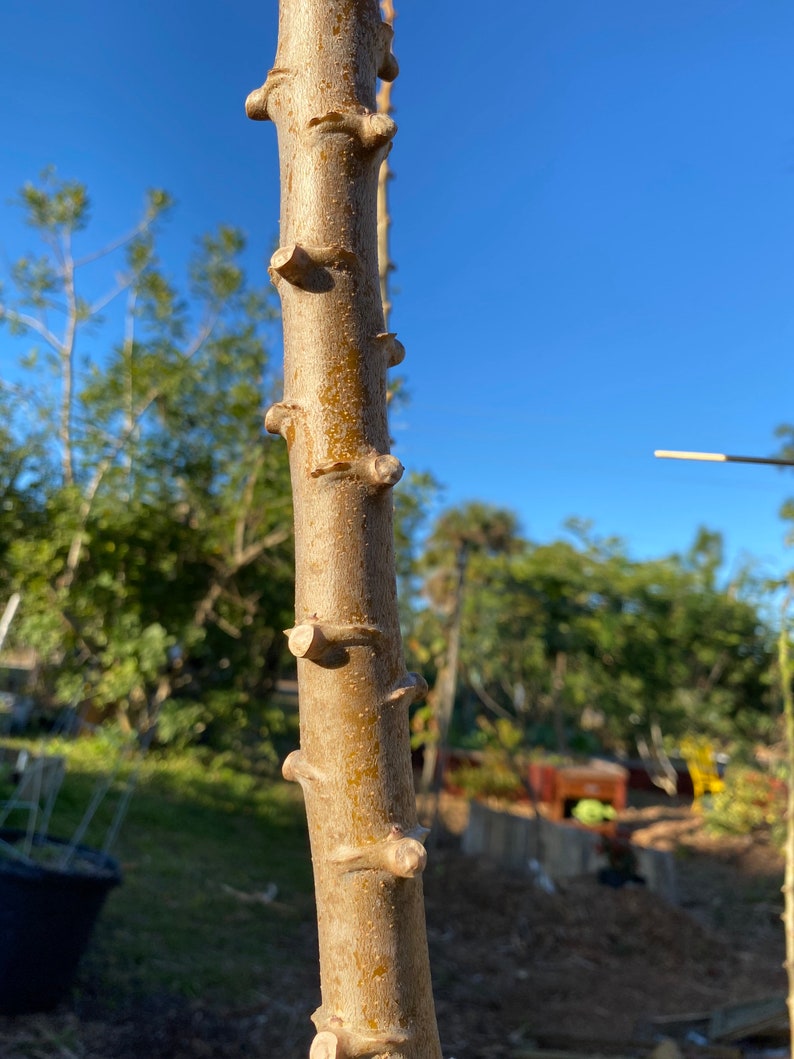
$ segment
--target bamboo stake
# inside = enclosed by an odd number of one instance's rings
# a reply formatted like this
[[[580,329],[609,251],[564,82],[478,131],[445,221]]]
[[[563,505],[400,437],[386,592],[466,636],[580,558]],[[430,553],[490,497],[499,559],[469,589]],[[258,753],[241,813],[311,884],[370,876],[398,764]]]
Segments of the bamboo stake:
[[[785,965],[788,983],[787,1003],[789,1015],[791,1051],[794,1055],[794,696],[792,692],[792,675],[789,648],[789,632],[786,618],[794,592],[794,586],[790,586],[781,608],[781,624],[778,642],[778,658],[784,711],[788,762],[787,827],[785,855],[785,872],[783,888],[784,904]]]
[[[783,916],[786,956],[784,965],[787,973],[788,987],[787,1004],[789,1013],[791,1054],[794,1055],[794,693],[792,689],[792,669],[789,650],[789,635],[786,617],[794,596],[794,582],[792,582],[781,606],[781,624],[777,647],[781,689],[784,708],[788,770],[787,821],[785,852],[785,872],[782,890],[784,897],[784,911]],[[782,458],[741,456],[724,454],[667,450],[655,450],[654,457],[713,462],[728,462],[778,466],[794,466],[794,460]]]
[[[389,236],[391,219],[389,214],[388,185],[393,176],[387,154],[381,162],[378,177],[377,206],[378,271],[384,319],[384,329],[388,333],[390,313],[392,307],[389,288],[389,276],[395,267],[390,258]],[[377,111],[391,116],[393,112],[391,98],[392,80],[381,80],[376,99]],[[381,0],[381,13],[385,24],[393,28],[396,15],[392,0]]]
[[[2,648],[4,642],[10,626],[20,602],[21,597],[19,593],[14,593],[9,600],[0,619],[0,648]]]

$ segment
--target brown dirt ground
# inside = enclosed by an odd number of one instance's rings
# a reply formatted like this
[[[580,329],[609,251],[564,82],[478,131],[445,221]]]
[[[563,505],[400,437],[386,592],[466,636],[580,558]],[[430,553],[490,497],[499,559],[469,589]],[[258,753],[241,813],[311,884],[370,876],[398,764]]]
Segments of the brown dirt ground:
[[[592,1054],[614,1042],[631,1040],[653,1017],[711,1010],[724,1004],[785,992],[780,857],[762,839],[716,839],[704,833],[700,817],[686,806],[669,802],[626,810],[622,817],[638,842],[676,852],[680,907],[670,907],[642,888],[613,890],[585,877],[559,886],[552,895],[538,889],[528,877],[509,874],[460,854],[458,836],[466,821],[465,803],[445,795],[443,814],[446,829],[431,857],[425,878],[429,939],[445,1059],[507,1059],[528,1045],[564,1047]],[[137,1000],[108,1013],[96,985],[94,999],[52,1015],[0,1020],[0,1059],[306,1059],[311,1032],[308,1016],[318,1002],[315,928],[304,924],[285,933],[285,946],[306,956],[303,971],[276,968],[257,1006],[248,1010],[206,1011],[198,1004],[161,996]]]

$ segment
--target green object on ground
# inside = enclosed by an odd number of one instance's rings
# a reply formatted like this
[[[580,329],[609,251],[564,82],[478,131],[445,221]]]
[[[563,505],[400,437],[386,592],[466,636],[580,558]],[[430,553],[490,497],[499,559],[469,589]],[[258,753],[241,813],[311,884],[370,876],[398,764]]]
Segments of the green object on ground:
[[[587,798],[580,800],[572,809],[571,814],[577,821],[587,826],[596,826],[614,818],[617,814],[614,807],[597,799]]]

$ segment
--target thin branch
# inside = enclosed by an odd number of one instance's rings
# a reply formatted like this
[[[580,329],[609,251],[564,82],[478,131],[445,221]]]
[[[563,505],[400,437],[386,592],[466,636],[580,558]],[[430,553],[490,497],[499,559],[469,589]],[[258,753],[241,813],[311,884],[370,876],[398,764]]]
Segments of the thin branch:
[[[223,590],[222,585],[220,581],[214,581],[210,586],[194,612],[194,624],[199,628],[203,627],[213,612],[214,604],[220,596]]]
[[[234,604],[238,606],[245,611],[248,616],[253,617],[256,613],[261,593],[254,596],[244,597],[233,586],[224,590],[223,595]]]
[[[240,639],[242,636],[242,631],[226,619],[216,614],[214,616],[216,625],[224,632],[231,637],[235,639]]]
[[[243,554],[246,522],[252,505],[255,485],[264,462],[264,451],[260,450],[253,466],[246,480],[242,500],[242,509],[235,523],[234,532],[233,554],[237,557]]]
[[[63,275],[65,267],[65,258],[62,243],[53,232],[49,230],[44,230],[41,236],[46,246],[48,246],[56,260],[59,267],[60,274]]]
[[[289,535],[289,530],[285,528],[284,529],[274,530],[263,538],[245,548],[236,561],[232,572],[236,573],[245,566],[248,565],[266,551],[282,543],[288,539]]]
[[[124,382],[126,405],[124,415],[125,430],[131,435],[134,429],[133,425],[134,407],[133,372],[133,363],[135,328],[135,310],[137,302],[137,288],[130,286],[128,293],[124,324],[123,353],[122,353],[126,374]],[[132,461],[127,451],[127,473],[131,475]]]
[[[172,376],[168,381],[168,385],[151,387],[135,411],[132,417],[103,459],[99,463],[84,495],[80,508],[79,526],[72,539],[63,573],[58,582],[60,588],[69,588],[73,581],[79,564],[85,534],[85,528],[97,493],[105,476],[134,433],[137,427],[153,403],[180,380]],[[214,313],[206,322],[183,357],[182,366],[186,367],[200,350],[210,333],[218,316]]]
[[[112,289],[105,294],[101,296],[93,303],[89,307],[89,312],[92,317],[96,315],[100,312],[121,293],[132,284],[134,277],[134,273],[129,273]]]
[[[201,348],[212,332],[219,316],[218,310],[213,311],[215,312],[210,313],[198,330],[193,341],[187,348],[183,356],[183,363],[189,362]]]
[[[41,307],[44,314],[49,309],[61,314],[66,314],[67,308],[65,304],[58,301],[53,297],[47,297],[42,294],[39,297]]]
[[[703,698],[712,691],[720,679],[729,661],[729,655],[727,651],[722,651],[714,663],[701,689],[701,694]]]
[[[485,706],[498,716],[511,721],[515,720],[514,716],[506,709],[499,704],[486,690],[481,681],[469,674],[469,683],[477,695]]]
[[[149,217],[143,219],[130,231],[107,244],[103,247],[93,252],[86,255],[75,262],[75,267],[81,267],[109,255],[116,250],[131,242],[138,236],[144,233],[151,225],[155,218]]]
[[[62,447],[62,464],[65,485],[73,485],[74,475],[72,445],[72,409],[74,386],[74,351],[78,320],[77,298],[75,289],[74,268],[70,250],[70,243],[67,232],[63,241],[63,280],[67,303],[67,312],[65,333],[60,353],[61,367],[61,384],[60,439]]]
[[[289,538],[290,531],[286,528],[272,531],[237,554],[232,562],[226,564],[216,561],[215,565],[218,575],[194,611],[194,623],[201,628],[213,613],[214,604],[224,594],[234,600],[227,587],[229,582],[240,570],[251,563],[266,551],[282,543]],[[243,602],[238,595],[237,602]]]
[[[11,322],[16,323],[39,334],[56,353],[62,353],[62,345],[53,333],[37,318],[0,305],[0,319],[4,317]]]

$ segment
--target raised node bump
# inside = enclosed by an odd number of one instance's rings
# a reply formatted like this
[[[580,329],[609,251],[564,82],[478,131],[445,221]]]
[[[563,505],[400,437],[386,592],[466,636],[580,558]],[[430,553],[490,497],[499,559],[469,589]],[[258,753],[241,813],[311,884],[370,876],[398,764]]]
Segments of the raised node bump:
[[[394,706],[409,706],[418,701],[422,701],[427,695],[429,691],[427,682],[421,674],[415,673],[408,673],[401,684],[396,687],[385,699],[385,705]]]
[[[375,336],[375,340],[385,353],[388,367],[394,367],[400,364],[404,360],[406,353],[404,345],[397,338],[396,333],[390,332],[382,332]]]
[[[418,824],[408,832],[394,824],[387,837],[380,841],[358,847],[345,847],[338,850],[331,859],[346,872],[374,870],[385,871],[400,878],[414,878],[424,871],[427,861],[427,854],[423,844],[429,831]]]
[[[407,838],[395,844],[390,859],[392,873],[399,877],[413,878],[422,873],[426,867],[427,859],[427,852],[421,843],[411,838]]]
[[[245,109],[247,117],[252,120],[268,120],[269,116],[267,110],[267,92],[264,84],[258,88],[251,91],[247,97],[245,103]]]
[[[250,119],[262,121],[269,120],[271,116],[268,111],[268,99],[274,89],[280,85],[290,72],[285,69],[272,69],[262,86],[250,92],[246,99],[245,106],[246,114]]]
[[[340,1043],[338,1037],[333,1032],[327,1031],[322,1031],[314,1037],[311,1045],[309,1059],[344,1059],[344,1054],[340,1049]]]
[[[312,246],[297,244],[277,248],[271,259],[269,269],[272,281],[277,285],[280,278],[297,287],[309,288],[317,278],[318,269],[344,269],[353,270],[358,267],[358,256],[352,251],[339,245],[321,246]]]
[[[306,250],[297,243],[289,246],[279,247],[271,257],[269,271],[276,274],[293,285],[298,285],[303,281],[314,266],[312,258]]]
[[[399,74],[399,64],[393,53],[389,52],[382,61],[378,71],[378,76],[382,81],[391,82],[395,80]]]
[[[388,55],[384,55],[378,70],[378,75],[381,80],[395,80],[400,71],[400,65],[393,53],[390,51]]]
[[[380,488],[390,488],[397,484],[404,474],[404,467],[398,458],[388,453],[383,454],[373,453],[363,459],[353,461],[347,460],[332,460],[313,468],[310,474],[314,479],[333,474],[348,475]]]
[[[322,772],[307,762],[301,750],[297,749],[289,754],[282,764],[282,776],[289,782],[313,782],[322,779]]]
[[[264,421],[265,429],[270,433],[284,436],[286,429],[292,418],[293,413],[297,407],[296,405],[284,402],[277,402],[268,408]]]
[[[287,631],[289,651],[297,658],[319,659],[324,654],[329,645],[319,625],[310,623],[302,623]]]
[[[398,483],[404,474],[404,468],[401,462],[394,456],[390,454],[383,454],[376,457],[373,461],[373,467],[375,483],[388,487],[392,487]]]
[[[391,49],[394,36],[394,27],[384,20],[380,27],[381,44],[382,54],[380,63],[376,74],[381,80],[389,82],[395,80],[399,73],[399,65]]]
[[[290,753],[284,761],[282,765],[282,772],[283,778],[289,782],[297,782],[298,778],[297,774],[295,770],[296,758],[300,756],[300,751],[295,750]]]
[[[383,635],[379,626],[360,624],[339,624],[310,620],[300,622],[291,629],[284,630],[288,638],[288,648],[297,657],[319,662],[327,655],[332,655],[340,648],[345,648],[371,645]]]
[[[391,1055],[395,1046],[403,1049],[409,1040],[409,1035],[401,1029],[391,1028],[383,1032],[360,1030],[343,1027],[340,1019],[333,1017],[325,1018],[321,1008],[312,1017],[316,1026],[320,1025],[324,1028],[318,1032],[311,1045],[309,1059],[382,1059],[386,1054]]]
[[[321,132],[333,133],[344,132],[359,139],[365,148],[372,149],[385,146],[390,143],[397,131],[397,125],[388,114],[377,112],[353,112],[330,111],[314,117],[308,122],[308,128]]]
[[[391,142],[397,131],[397,125],[389,115],[384,113],[374,113],[369,116],[367,126],[363,127],[361,137],[364,145],[372,148],[383,146]]]

